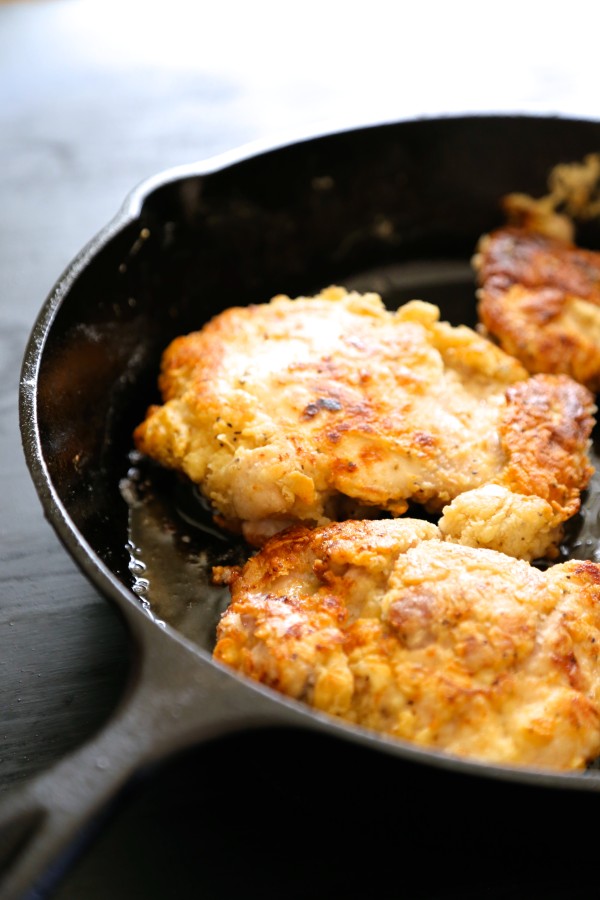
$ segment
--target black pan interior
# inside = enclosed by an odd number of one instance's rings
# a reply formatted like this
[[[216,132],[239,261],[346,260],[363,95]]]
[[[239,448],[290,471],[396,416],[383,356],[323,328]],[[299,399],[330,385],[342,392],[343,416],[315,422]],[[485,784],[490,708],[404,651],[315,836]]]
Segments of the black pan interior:
[[[139,603],[151,604],[153,611],[210,651],[216,620],[227,598],[209,587],[207,574],[213,562],[243,559],[249,550],[212,529],[210,519],[191,488],[132,454],[131,432],[155,399],[159,355],[171,338],[193,329],[227,306],[267,300],[275,293],[310,294],[331,283],[380,292],[390,308],[416,296],[440,305],[444,317],[454,323],[474,323],[474,282],[469,262],[480,234],[502,222],[499,199],[510,190],[543,195],[549,170],[558,163],[577,160],[600,148],[600,123],[532,116],[470,116],[379,125],[308,140],[249,157],[217,171],[161,181],[145,197],[140,213],[95,253],[68,283],[42,351],[38,389],[38,416],[44,458],[53,487],[78,531]],[[598,511],[596,484],[592,484],[582,514],[573,521],[563,554],[595,559]],[[585,246],[600,247],[600,228],[589,224],[577,237]]]

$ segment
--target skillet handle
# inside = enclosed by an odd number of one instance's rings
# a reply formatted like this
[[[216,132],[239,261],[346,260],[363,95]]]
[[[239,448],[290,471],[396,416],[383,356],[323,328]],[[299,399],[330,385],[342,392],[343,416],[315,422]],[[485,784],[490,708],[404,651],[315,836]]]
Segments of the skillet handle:
[[[233,731],[268,725],[300,725],[305,718],[298,711],[279,705],[168,634],[142,613],[131,621],[139,650],[126,695],[105,727],[87,743],[32,780],[14,789],[0,806],[0,900],[37,900],[49,896],[69,867],[100,828],[101,819],[124,788],[149,767],[177,751]]]

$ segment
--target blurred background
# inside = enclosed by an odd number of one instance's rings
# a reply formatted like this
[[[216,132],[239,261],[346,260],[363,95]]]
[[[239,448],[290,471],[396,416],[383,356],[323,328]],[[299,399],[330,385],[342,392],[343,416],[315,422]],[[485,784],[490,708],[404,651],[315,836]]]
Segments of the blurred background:
[[[545,4],[509,0],[498,6],[470,3],[309,0],[292,4],[266,0],[140,2],[135,0],[9,0],[0,4],[0,242],[10,249],[11,267],[0,272],[2,314],[23,295],[24,281],[40,302],[67,261],[110,218],[130,188],[157,170],[208,157],[241,144],[355,124],[405,117],[468,111],[534,111],[589,115],[597,111],[597,11],[593,5],[573,1],[559,14]],[[33,264],[44,241],[44,266]]]
[[[127,639],[113,612],[78,572],[45,522],[22,458],[17,418],[19,368],[28,335],[45,297],[68,262],[115,213],[129,191],[154,172],[221,154],[249,142],[267,143],[353,125],[460,112],[528,112],[590,117],[599,116],[597,46],[599,13],[592,4],[574,1],[563,7],[507,0],[503,3],[304,0],[294,4],[264,0],[207,2],[112,0],[6,0],[0,3],[0,794],[51,763],[92,733],[111,711],[127,678]],[[464,834],[465,858],[456,860],[455,847],[444,849],[444,829],[429,831],[428,814],[437,787],[407,786],[383,820],[353,792],[352,779],[339,773],[336,745],[277,734],[269,761],[252,735],[199,750],[156,779],[113,820],[101,839],[58,889],[59,900],[203,897],[300,897],[314,884],[313,897],[382,895],[421,899],[531,897],[544,859],[527,851],[531,811],[517,809],[510,829],[475,870],[467,848],[494,812],[489,806],[472,819],[462,810],[459,782],[432,818]],[[575,896],[568,861],[548,878],[542,897]],[[301,753],[323,759],[311,795],[297,765]],[[396,823],[419,808],[423,814],[414,824],[413,843],[394,839]],[[373,777],[379,796],[392,774],[389,761],[378,759]],[[224,798],[218,780],[234,771],[244,786]],[[552,820],[552,802],[537,807],[535,822]],[[427,869],[415,871],[415,850],[427,850]],[[363,758],[348,751],[345,764],[363,765]],[[237,863],[250,840],[250,856]]]

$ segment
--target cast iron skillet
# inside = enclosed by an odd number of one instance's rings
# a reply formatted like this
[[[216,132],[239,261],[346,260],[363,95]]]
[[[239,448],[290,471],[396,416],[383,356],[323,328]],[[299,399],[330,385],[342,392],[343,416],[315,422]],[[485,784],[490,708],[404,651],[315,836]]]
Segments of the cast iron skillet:
[[[476,778],[501,779],[559,789],[600,790],[600,772],[564,774],[481,764],[427,751],[331,719],[234,674],[210,659],[217,608],[200,571],[197,585],[191,580],[195,606],[194,631],[168,605],[182,585],[166,562],[161,596],[172,613],[171,624],[158,621],[151,588],[145,595],[135,570],[141,559],[161,578],[160,549],[133,546],[131,530],[148,510],[164,528],[183,565],[240,551],[204,528],[200,506],[185,510],[179,483],[165,482],[132,456],[131,433],[155,395],[159,354],[173,336],[194,329],[226,306],[266,300],[276,293],[307,294],[333,283],[380,291],[390,306],[416,296],[438,303],[451,322],[474,323],[474,287],[469,262],[478,236],[501,221],[499,198],[510,190],[544,194],[549,170],[558,162],[577,160],[600,148],[600,122],[541,116],[506,115],[448,117],[381,124],[304,139],[267,149],[254,147],[201,164],[159,174],[134,190],[114,219],[84,248],[57,282],[35,324],[23,363],[20,404],[22,435],[27,461],[46,515],[79,567],[123,615],[131,634],[134,653],[128,690],[103,731],[61,763],[15,792],[0,812],[2,897],[37,896],[76,837],[133,777],[177,751],[231,731],[276,725],[317,730],[397,757],[398,764],[436,767]],[[568,553],[594,558],[593,514],[579,518]],[[589,226],[579,236],[583,244],[600,247],[599,226]],[[146,490],[156,477],[156,492]]]

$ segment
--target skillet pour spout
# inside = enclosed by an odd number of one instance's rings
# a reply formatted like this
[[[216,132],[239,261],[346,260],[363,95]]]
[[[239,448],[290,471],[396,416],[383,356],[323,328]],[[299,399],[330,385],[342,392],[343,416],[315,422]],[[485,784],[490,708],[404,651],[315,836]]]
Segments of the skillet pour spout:
[[[26,459],[46,517],[83,572],[124,618],[132,637],[133,661],[128,692],[101,733],[57,766],[13,793],[0,809],[1,897],[42,896],[59,879],[82,846],[77,837],[99,823],[99,816],[126,785],[175,752],[232,731],[277,725],[314,730],[344,740],[396,758],[399,784],[415,764],[478,779],[498,779],[546,789],[600,790],[597,770],[569,774],[487,765],[421,749],[336,721],[232,673],[212,659],[214,616],[206,583],[197,585],[194,602],[201,628],[193,635],[156,619],[150,587],[150,612],[134,590],[129,542],[131,510],[121,488],[131,468],[132,431],[156,396],[156,380],[161,352],[171,338],[197,328],[226,307],[264,301],[279,293],[309,296],[332,284],[379,292],[389,308],[416,297],[436,303],[451,324],[475,324],[475,286],[470,260],[479,236],[501,222],[500,197],[514,191],[543,195],[549,171],[559,162],[577,160],[600,148],[600,121],[516,114],[512,115],[468,115],[383,123],[300,139],[275,146],[252,146],[215,159],[158,174],[134,190],[113,220],[81,251],[57,282],[35,322],[23,362],[20,399],[21,432]],[[599,224],[589,223],[581,241],[600,248]],[[198,530],[196,544],[207,553],[210,538]],[[175,594],[176,584],[166,583],[166,593]]]

